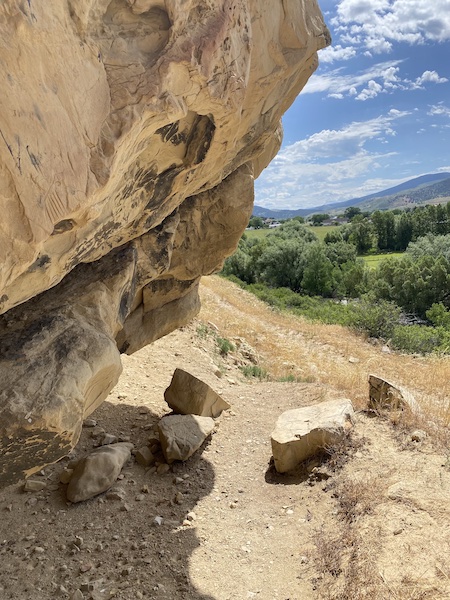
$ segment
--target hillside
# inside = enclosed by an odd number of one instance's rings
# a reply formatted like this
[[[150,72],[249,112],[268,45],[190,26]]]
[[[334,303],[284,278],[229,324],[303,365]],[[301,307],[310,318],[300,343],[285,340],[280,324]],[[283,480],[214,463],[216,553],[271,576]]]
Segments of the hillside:
[[[285,219],[297,216],[306,216],[316,213],[325,213],[336,214],[351,206],[357,206],[366,211],[382,210],[407,207],[435,202],[439,203],[446,202],[450,199],[450,173],[429,174],[415,178],[394,187],[362,197],[355,198],[341,202],[304,209],[290,210],[286,209],[272,210],[255,205],[253,212],[254,216],[269,217],[277,219]]]
[[[19,484],[0,492],[0,592],[3,600],[91,599],[220,600],[391,600],[446,599],[450,592],[450,572],[448,427],[448,400],[450,360],[391,355],[337,326],[322,326],[276,312],[229,282],[218,277],[208,277],[201,286],[202,310],[197,321],[124,359],[125,372],[105,403],[92,416],[104,430],[141,445],[151,436],[159,418],[169,411],[162,397],[175,367],[182,367],[207,382],[232,404],[232,409],[222,415],[213,438],[185,464],[174,464],[167,473],[158,475],[133,463],[126,467],[111,498],[103,495],[78,505],[67,504],[59,475],[67,460],[45,470],[39,478],[49,486],[40,493],[23,493]],[[358,411],[354,432],[346,445],[335,449],[328,462],[312,461],[291,475],[277,475],[270,463],[270,434],[281,411],[342,396],[350,397]],[[409,388],[428,414],[424,422],[398,422],[395,428],[389,420],[371,417],[362,410],[367,403],[367,374],[373,371]],[[270,373],[270,381],[244,377],[240,366],[254,366],[249,357]],[[86,427],[71,458],[92,450],[93,438]],[[421,442],[412,442],[411,431],[419,427],[429,433]],[[224,338],[236,344],[236,350],[223,354]]]

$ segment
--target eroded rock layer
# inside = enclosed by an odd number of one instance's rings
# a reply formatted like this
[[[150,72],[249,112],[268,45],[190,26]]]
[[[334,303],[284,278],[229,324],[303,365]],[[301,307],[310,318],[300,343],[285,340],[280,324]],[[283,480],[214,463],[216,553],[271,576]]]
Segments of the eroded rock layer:
[[[235,247],[252,211],[253,180],[277,152],[281,137],[279,120],[317,65],[317,51],[330,41],[315,0],[170,0],[66,0],[42,3],[25,0],[5,0],[0,7],[0,205],[2,212],[0,227],[0,418],[1,481],[12,481],[64,456],[77,440],[82,419],[106,397],[121,372],[119,352],[132,352],[185,323],[198,311],[197,289],[200,275],[214,273]]]

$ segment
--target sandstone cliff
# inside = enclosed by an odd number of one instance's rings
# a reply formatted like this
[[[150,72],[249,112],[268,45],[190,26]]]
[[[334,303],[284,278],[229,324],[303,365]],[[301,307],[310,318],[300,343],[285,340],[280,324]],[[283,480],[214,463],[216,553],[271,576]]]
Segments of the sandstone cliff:
[[[219,269],[224,258],[233,251],[252,211],[253,181],[278,151],[281,137],[280,118],[317,66],[317,51],[330,41],[316,0],[68,0],[40,3],[33,0],[5,0],[0,7],[0,205],[3,211],[0,223],[0,448],[0,482],[14,481],[65,455],[77,441],[83,419],[106,397],[121,373],[120,352],[133,352],[191,319],[198,309],[198,278]]]

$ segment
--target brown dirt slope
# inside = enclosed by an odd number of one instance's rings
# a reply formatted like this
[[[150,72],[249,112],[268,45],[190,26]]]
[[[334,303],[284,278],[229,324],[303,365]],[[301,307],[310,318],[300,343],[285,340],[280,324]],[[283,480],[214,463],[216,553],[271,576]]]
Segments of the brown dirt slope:
[[[450,465],[447,446],[449,360],[403,357],[385,352],[338,327],[323,327],[277,313],[226,281],[215,277],[206,279],[202,287],[203,312],[195,323],[124,359],[125,371],[116,389],[92,417],[108,432],[142,446],[152,435],[158,419],[169,412],[162,396],[176,367],[184,368],[213,386],[233,407],[219,418],[216,432],[198,453],[184,464],[174,464],[167,473],[157,474],[130,461],[120,478],[118,500],[103,495],[78,505],[68,505],[59,476],[68,459],[46,469],[37,479],[47,484],[41,492],[24,493],[20,484],[0,492],[0,599],[9,600],[140,598],[183,600],[306,600],[320,598],[332,600],[444,599],[450,596]],[[271,464],[270,435],[278,415],[285,410],[337,397],[349,397],[359,409],[354,431],[345,445],[287,475],[276,475]],[[371,417],[362,410],[367,400],[367,374],[374,371],[411,389],[428,414],[421,423]],[[85,428],[74,455],[82,456],[94,446],[90,428]],[[411,430],[420,426],[429,434],[423,442],[412,442]],[[244,376],[242,369],[257,376],[268,370],[270,380]]]

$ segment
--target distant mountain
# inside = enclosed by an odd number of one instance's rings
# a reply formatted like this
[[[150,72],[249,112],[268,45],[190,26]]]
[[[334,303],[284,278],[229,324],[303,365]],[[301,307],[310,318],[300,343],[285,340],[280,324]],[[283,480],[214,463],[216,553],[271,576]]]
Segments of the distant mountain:
[[[369,195],[340,202],[310,208],[293,210],[285,209],[273,210],[254,205],[253,216],[270,217],[277,219],[285,219],[297,216],[306,216],[316,213],[333,213],[341,212],[350,206],[357,206],[366,211],[383,210],[419,205],[429,203],[439,199],[440,203],[450,199],[450,172],[429,174],[414,178],[397,186]]]

